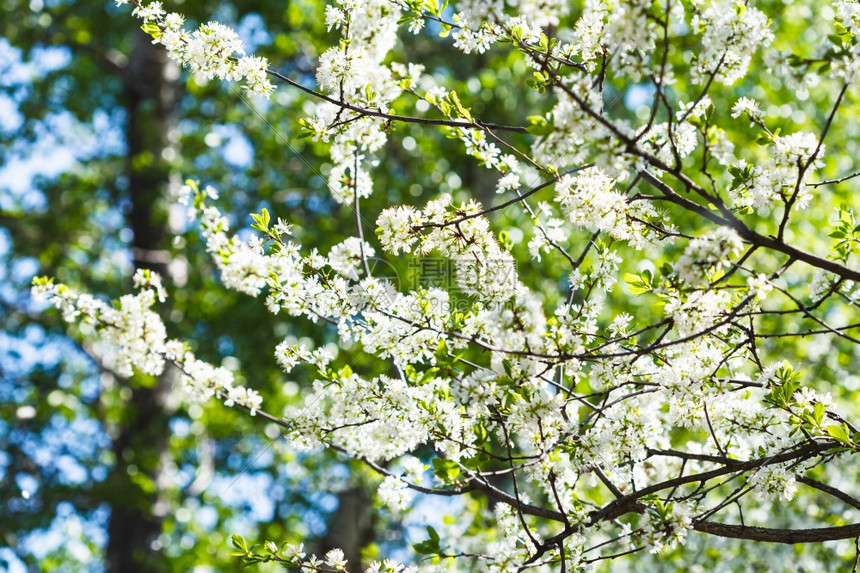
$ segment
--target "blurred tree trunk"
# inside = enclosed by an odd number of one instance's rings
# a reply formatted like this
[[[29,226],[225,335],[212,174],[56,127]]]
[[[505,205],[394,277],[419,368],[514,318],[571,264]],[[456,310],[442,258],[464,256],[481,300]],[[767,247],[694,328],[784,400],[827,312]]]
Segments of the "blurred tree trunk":
[[[361,548],[374,540],[374,529],[371,517],[372,501],[365,487],[356,485],[341,492],[338,496],[339,503],[338,507],[329,519],[327,533],[321,541],[321,551],[323,555],[329,550],[337,548],[344,551],[344,556],[347,560],[347,570],[356,572],[364,571],[365,565],[361,561]]]
[[[167,506],[158,498],[163,481],[163,469],[168,451],[169,417],[167,400],[170,384],[169,373],[148,384],[131,383],[132,396],[121,419],[112,436],[116,463],[109,486],[111,508],[106,555],[106,569],[112,573],[165,571],[168,567],[158,540],[162,530],[162,518]],[[169,180],[169,167],[162,154],[170,146],[169,133],[173,123],[177,89],[168,75],[172,71],[164,49],[151,43],[151,38],[137,30],[127,66],[122,76],[126,115],[125,137],[127,144],[126,166],[128,210],[126,214],[128,224],[133,232],[132,254],[136,268],[148,268],[167,277],[168,253],[161,248],[167,233],[165,216],[158,203],[165,193]]]

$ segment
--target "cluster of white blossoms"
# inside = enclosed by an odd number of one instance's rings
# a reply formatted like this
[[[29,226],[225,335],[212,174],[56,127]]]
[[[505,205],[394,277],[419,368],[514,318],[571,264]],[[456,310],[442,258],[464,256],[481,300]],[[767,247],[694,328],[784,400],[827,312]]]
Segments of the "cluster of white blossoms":
[[[583,109],[583,104],[596,113],[602,108],[600,95],[589,81],[582,81],[570,87],[579,95],[580,102],[574,101],[561,90],[555,90],[558,100],[549,115],[554,127],[553,132],[536,140],[532,147],[532,154],[538,163],[551,165],[578,165],[584,163],[590,154],[589,143],[608,136],[606,130],[593,119],[593,115]]]
[[[234,534],[231,539],[233,544],[240,552],[236,555],[241,556],[245,559],[247,565],[269,561],[275,558],[282,566],[293,568],[302,571],[323,573],[342,572],[346,573],[351,570],[351,566],[342,549],[336,548],[330,550],[321,558],[314,554],[309,554],[305,551],[304,544],[278,543],[267,541],[259,550],[257,545],[249,547],[247,542],[242,536]],[[364,573],[418,573],[418,569],[413,565],[406,565],[391,559],[385,559],[381,561],[373,561],[364,569]]]
[[[536,222],[538,230],[528,244],[529,251],[532,257],[539,261],[541,260],[541,252],[546,253],[550,252],[552,248],[552,244],[561,243],[567,238],[567,232],[564,226],[564,221],[558,218],[554,217],[551,206],[546,203],[542,203],[539,207],[541,214],[546,214],[548,218],[540,224],[540,220],[536,217]]]
[[[397,256],[401,251],[406,253],[410,252],[412,246],[418,239],[419,234],[416,232],[422,223],[422,215],[412,206],[399,206],[387,209],[381,213],[376,222],[379,229],[379,239],[383,250]]]
[[[746,97],[740,97],[735,103],[732,108],[731,118],[737,118],[743,114],[746,114],[753,123],[757,123],[763,120],[764,116],[764,113],[761,109],[758,102],[754,99]]]
[[[413,491],[409,489],[407,484],[396,476],[387,476],[382,482],[379,487],[377,495],[380,502],[393,510],[404,510],[408,508],[411,500],[415,495]]]
[[[730,293],[724,290],[695,290],[685,297],[679,293],[673,293],[664,307],[666,314],[672,318],[675,327],[679,336],[686,337],[708,330],[720,322],[720,318],[729,311],[732,298]]]
[[[658,553],[667,547],[674,548],[679,544],[685,544],[688,531],[692,527],[693,509],[688,504],[681,502],[675,502],[666,507],[661,504],[657,510],[647,511],[648,522],[644,529],[644,536],[648,541],[651,553]]]
[[[619,192],[614,190],[615,180],[598,167],[590,167],[575,174],[563,176],[556,185],[556,200],[569,221],[575,225],[593,231],[605,232],[614,239],[625,241],[637,249],[641,249],[655,241],[653,232],[646,223],[659,217],[651,202],[630,202]]]
[[[622,392],[628,379],[648,381],[659,389],[631,399],[615,400],[582,428],[577,450],[544,457],[546,452],[578,427],[565,416],[566,396],[550,391],[544,380],[555,378],[555,371],[532,358],[518,357],[507,352],[547,353],[553,351],[586,353],[598,332],[599,304],[566,306],[549,322],[544,317],[539,300],[520,287],[508,306],[492,307],[466,316],[461,333],[495,351],[490,368],[469,368],[456,378],[439,377],[436,368],[366,379],[348,370],[331,371],[331,352],[281,344],[275,354],[286,372],[302,362],[316,367],[321,375],[306,403],[287,412],[292,443],[303,448],[326,444],[365,460],[393,460],[428,442],[469,476],[465,463],[488,427],[516,438],[519,450],[542,461],[528,472],[539,488],[555,492],[563,512],[577,522],[588,522],[574,493],[581,476],[599,469],[625,493],[675,470],[673,465],[650,458],[649,452],[669,449],[666,428],[712,428],[715,440],[705,452],[732,451],[734,455],[749,456],[763,446],[780,452],[786,444],[773,439],[768,413],[761,407],[760,394],[737,395],[712,382],[713,375],[736,350],[722,335],[667,349],[659,361],[614,359],[607,370],[597,361],[586,377],[594,387],[609,393]],[[352,239],[334,247],[328,257],[315,253],[302,258],[299,246],[283,244],[274,252],[250,254],[224,233],[226,226],[218,211],[205,203],[213,191],[197,191],[193,205],[203,216],[207,240],[221,246],[212,256],[240,267],[237,252],[250,259],[261,256],[268,262],[263,267],[278,278],[267,281],[279,308],[310,317],[330,316],[341,321],[340,336],[357,340],[364,350],[402,365],[435,363],[448,353],[439,354],[440,343],[462,348],[463,340],[450,335],[445,291],[389,295],[383,291],[360,296],[362,289],[373,291],[371,277],[360,279],[357,272],[361,250]],[[409,226],[404,236],[422,241],[420,249],[442,248],[456,253],[467,245],[492,242],[475,206],[464,205],[454,210],[447,198],[418,210],[392,211],[382,219]],[[711,325],[730,303],[724,292],[696,291],[677,306],[667,305],[681,337]],[[706,238],[693,240],[686,253],[697,277],[707,269],[722,268],[741,246],[735,233],[723,229]],[[692,514],[680,503],[675,512],[665,512],[637,536],[654,551],[683,542]],[[528,557],[528,547],[519,536],[526,535],[514,521],[506,543],[490,545],[496,563],[516,563]],[[409,481],[389,474],[379,490],[380,502],[399,511],[409,506]],[[756,491],[783,497],[790,488],[769,472],[756,482]],[[471,215],[476,227],[452,231],[449,221]],[[496,409],[507,403],[504,430],[493,421]],[[630,316],[612,322],[611,330],[617,334],[629,327]],[[741,436],[735,432],[738,421],[761,430]],[[342,271],[327,282],[319,269],[340,266]],[[431,221],[441,225],[418,237],[416,228]],[[579,370],[569,363],[567,373],[572,377]],[[616,346],[605,349],[609,356],[622,348]]]
[[[593,71],[608,48],[605,44],[609,41],[606,28],[606,4],[601,0],[586,2],[583,11],[574,28],[573,35],[579,56],[589,71]]]
[[[860,4],[853,0],[837,0],[834,4],[836,11],[836,17],[855,35],[860,34]]]
[[[268,79],[268,62],[265,58],[245,55],[244,44],[233,29],[218,22],[207,22],[191,33],[184,28],[185,20],[181,14],[165,11],[162,2],[154,1],[147,4],[138,2],[132,13],[144,22],[143,29],[153,37],[153,42],[164,46],[172,60],[195,73],[200,73],[208,79],[219,79],[233,81],[243,80],[247,91],[254,95],[269,97],[275,87]],[[116,0],[117,6],[127,4],[130,0]]]
[[[755,488],[758,495],[763,497],[772,496],[777,496],[783,501],[789,502],[794,498],[798,491],[795,475],[789,467],[774,465],[769,465],[754,473],[749,481]]]
[[[732,204],[738,207],[752,207],[762,214],[770,212],[778,202],[791,203],[802,209],[808,206],[812,198],[811,188],[805,183],[815,170],[823,166],[822,156],[826,148],[813,133],[798,132],[784,136],[774,135],[769,151],[770,158],[767,162],[752,164],[743,159],[737,161],[734,168],[743,175],[736,186],[731,187],[728,191]],[[735,105],[738,110],[742,109],[751,119],[761,117],[757,106],[750,102],[739,103]]]
[[[509,299],[516,293],[519,283],[513,256],[503,248],[489,228],[489,220],[482,214],[482,206],[474,200],[456,207],[447,193],[438,199],[430,201],[421,212],[407,206],[390,208],[383,211],[377,220],[380,239],[385,250],[394,254],[403,251],[424,255],[435,252],[453,261],[456,281],[460,288],[484,301],[501,301]]]
[[[701,135],[694,122],[700,125],[705,117],[714,107],[710,97],[706,95],[695,101],[687,104],[681,102],[675,114],[675,121],[652,124],[647,124],[640,129],[639,136],[642,147],[650,152],[663,163],[669,165],[686,158],[698,148]],[[734,161],[734,144],[727,140],[725,131],[718,127],[712,125],[709,131],[709,152],[722,165],[726,165]]]
[[[79,323],[88,330],[97,332],[102,340],[112,345],[115,350],[114,369],[118,376],[131,377],[135,370],[155,377],[163,373],[168,362],[176,366],[181,373],[180,382],[186,397],[193,401],[205,401],[216,395],[230,407],[235,404],[247,408],[253,416],[263,403],[258,391],[235,384],[233,373],[221,367],[215,367],[196,358],[183,342],[167,338],[165,326],[158,314],[151,310],[157,299],[163,301],[165,296],[160,277],[149,270],[139,269],[133,279],[140,292],[134,295],[124,295],[112,305],[87,294],[78,294],[66,286],[46,279],[36,279],[32,290],[35,298],[46,299],[63,312],[65,320]]]
[[[683,255],[675,263],[674,268],[681,280],[688,285],[695,287],[700,287],[705,285],[712,274],[731,267],[730,258],[738,255],[743,247],[742,240],[734,230],[724,227],[719,227],[714,233],[691,240]]]
[[[182,199],[198,222],[225,288],[264,298],[269,312],[319,323],[321,336],[378,359],[371,373],[354,371],[332,341],[315,345],[289,338],[271,345],[285,376],[312,376],[301,401],[272,416],[297,448],[329,447],[371,465],[382,477],[377,500],[395,512],[409,511],[415,491],[474,496],[462,518],[420,545],[427,554],[447,557],[410,567],[383,560],[367,571],[463,570],[454,555],[482,562],[475,569],[516,572],[531,566],[579,571],[619,549],[656,553],[686,543],[688,532],[720,522],[729,504],[760,509],[796,497],[803,472],[836,452],[860,452],[853,428],[837,413],[831,394],[800,385],[801,370],[768,362],[802,335],[849,343],[853,326],[831,325],[832,317],[855,302],[856,270],[790,245],[788,237],[809,233],[788,219],[813,199],[809,176],[824,167],[824,130],[769,131],[764,110],[773,108],[754,86],[736,93],[726,88],[747,76],[759,48],[774,40],[766,14],[741,0],[652,1],[464,0],[450,7],[417,0],[337,0],[326,8],[326,24],[339,40],[320,56],[304,129],[329,149],[328,187],[335,201],[357,209],[374,192],[374,172],[392,127],[409,118],[459,141],[463,160],[483,167],[479,202],[464,189],[427,196],[420,205],[386,205],[376,217],[376,238],[355,215],[357,228],[331,240],[328,252],[292,241],[290,223],[254,213],[256,235],[231,233],[214,189],[189,182]],[[260,395],[235,383],[232,372],[197,360],[181,343],[170,339],[153,307],[165,294],[157,275],[141,271],[134,281],[141,291],[110,304],[41,279],[34,288],[61,309],[65,317],[87,326],[117,348],[117,372],[159,374],[169,362],[178,366],[190,396],[259,410]],[[508,126],[486,122],[449,73],[396,61],[400,26],[414,33],[440,31],[459,58],[476,57],[505,44],[505,58],[520,58],[540,99],[537,113]],[[245,56],[236,32],[214,21],[187,33],[182,18],[155,2],[134,9],[152,35],[182,64],[211,78],[245,79],[251,92],[269,93],[265,60]],[[408,290],[373,273],[376,254],[413,261],[436,256],[454,270],[451,284]],[[322,561],[292,546],[280,559],[308,568],[346,569],[342,553],[329,553]],[[856,3],[838,1],[835,14],[848,30],[860,28]],[[756,138],[769,157],[735,156]],[[532,173],[544,181],[527,192],[521,189]],[[627,111],[612,109],[633,86]],[[400,113],[412,103],[423,117],[395,116]],[[804,321],[815,330],[785,332],[786,328]],[[674,69],[689,69],[692,77],[676,82]],[[783,218],[748,219],[752,210]],[[809,284],[811,304],[795,293]],[[377,201],[366,201],[366,214],[380,208]],[[810,359],[796,348],[791,361]],[[498,229],[504,219],[522,227]]]
[[[37,283],[33,288],[34,298],[49,300],[54,306],[62,311],[64,319],[69,322],[79,322],[90,330],[99,329],[103,339],[118,348],[115,369],[119,376],[131,376],[135,368],[148,375],[157,375],[163,371],[165,364],[165,352],[177,354],[175,344],[167,345],[166,331],[160,317],[150,309],[156,303],[156,297],[163,298],[163,292],[160,287],[160,279],[148,272],[138,271],[134,283],[139,287],[146,286],[139,294],[122,296],[115,307],[88,294],[79,294],[63,285],[50,282]],[[154,288],[148,288],[147,283],[153,283]]]
[[[703,48],[697,55],[696,65],[692,71],[693,78],[703,83],[712,75],[717,81],[730,85],[746,75],[753,55],[757,49],[767,46],[773,41],[774,37],[768,26],[768,18],[763,12],[738,0],[721,0],[712,3],[699,14],[694,15],[691,24],[692,28],[703,33],[701,42]]]
[[[860,77],[860,48],[856,42],[851,41],[842,43],[840,47],[836,41],[837,47],[842,48],[842,55],[835,59],[831,66],[831,75],[835,78],[840,78],[850,85]],[[860,6],[856,1],[848,0],[837,0],[834,4],[836,11],[836,18],[845,28],[849,33],[855,37],[860,33]]]
[[[387,138],[384,128],[385,120],[377,115],[367,115],[362,109],[378,113],[390,112],[390,103],[401,94],[402,88],[390,65],[383,63],[396,41],[396,27],[401,14],[398,4],[387,0],[339,0],[335,5],[326,7],[326,20],[328,28],[340,31],[344,37],[337,46],[328,49],[321,55],[316,75],[319,89],[338,102],[324,101],[316,103],[313,116],[304,120],[304,125],[315,138],[331,143],[329,150],[333,165],[327,176],[329,189],[334,199],[339,203],[352,204],[356,198],[367,198],[372,192],[372,180],[366,166],[371,160],[370,155],[378,151],[385,145]],[[420,76],[421,68],[412,66],[411,73]]]

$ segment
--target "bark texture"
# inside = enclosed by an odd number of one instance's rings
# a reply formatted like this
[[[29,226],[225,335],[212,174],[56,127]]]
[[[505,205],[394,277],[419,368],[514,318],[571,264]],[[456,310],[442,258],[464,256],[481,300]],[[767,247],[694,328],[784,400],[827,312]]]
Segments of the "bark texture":
[[[372,503],[366,489],[359,485],[345,490],[338,495],[339,506],[329,520],[327,533],[321,542],[323,554],[329,550],[337,548],[344,551],[344,557],[348,560],[347,568],[351,571],[363,571],[365,567],[361,559],[361,549],[372,541],[374,536],[374,530],[371,518]]]
[[[158,493],[168,449],[169,426],[166,400],[170,383],[169,376],[161,375],[151,387],[131,386],[133,394],[121,423],[115,430],[113,443],[116,465],[109,482],[111,511],[106,552],[106,568],[110,573],[167,571],[168,566],[158,543],[165,505],[159,502]],[[148,268],[167,277],[168,255],[160,248],[166,235],[166,222],[157,205],[168,185],[169,168],[163,158],[163,152],[169,145],[169,132],[173,122],[176,89],[168,77],[168,63],[164,49],[152,44],[149,37],[138,31],[135,36],[132,52],[122,76],[127,120],[125,131],[127,146],[128,210],[126,219],[133,232],[132,254],[136,268]]]

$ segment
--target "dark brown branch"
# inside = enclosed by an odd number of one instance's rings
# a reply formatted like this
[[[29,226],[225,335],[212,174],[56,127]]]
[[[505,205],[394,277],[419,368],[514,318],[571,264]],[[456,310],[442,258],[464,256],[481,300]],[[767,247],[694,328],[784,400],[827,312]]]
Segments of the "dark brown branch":
[[[771,249],[808,264],[814,267],[831,272],[845,279],[860,281],[860,271],[846,267],[836,262],[802,250],[774,237],[762,235],[754,231],[733,216],[726,217],[711,210],[706,207],[679,195],[666,184],[647,171],[643,169],[639,174],[646,180],[664,193],[665,199],[701,216],[719,225],[732,228],[745,240],[757,246]]]
[[[412,117],[386,113],[356,106],[314,90],[271,69],[266,69],[267,74],[279,80],[316,98],[357,113],[363,116],[375,117],[391,121],[467,129],[472,129],[504,131],[514,133],[527,134],[527,128],[519,126],[512,126],[502,125],[476,120],[472,122]]]
[[[860,537],[860,523],[836,527],[809,529],[775,529],[719,523],[706,521],[694,522],[692,528],[697,531],[723,537],[752,541],[791,544],[820,542]]]
[[[790,197],[786,202],[782,219],[779,225],[777,236],[779,240],[783,239],[786,226],[789,220],[792,207],[798,198],[800,194],[803,178],[807,170],[812,166],[822,149],[824,141],[843,99],[848,87],[849,83],[844,83],[838,95],[835,103],[827,119],[815,149],[807,161],[799,167],[795,188]]]
[[[641,506],[639,499],[651,494],[682,485],[693,483],[704,482],[732,473],[752,470],[771,465],[788,461],[807,459],[838,446],[834,441],[824,441],[822,442],[808,443],[798,448],[765,458],[759,458],[727,465],[710,471],[684,476],[658,483],[629,494],[623,498],[612,501],[599,510],[592,513],[589,520],[590,524],[612,519],[631,511],[637,511]]]
[[[825,493],[842,501],[848,505],[856,509],[860,509],[860,500],[859,500],[836,488],[813,479],[802,476],[796,476],[795,480]]]

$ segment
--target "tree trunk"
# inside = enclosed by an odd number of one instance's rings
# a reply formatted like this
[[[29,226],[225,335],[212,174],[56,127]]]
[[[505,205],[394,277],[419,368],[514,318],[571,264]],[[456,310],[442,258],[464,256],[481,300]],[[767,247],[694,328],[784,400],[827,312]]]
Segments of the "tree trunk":
[[[373,524],[371,518],[372,502],[365,488],[360,485],[356,485],[341,492],[338,496],[339,503],[338,507],[329,519],[327,533],[321,541],[321,548],[324,555],[328,550],[337,548],[344,551],[344,556],[347,560],[347,570],[351,572],[359,572],[364,571],[364,566],[361,562],[361,549],[373,540]]]
[[[169,433],[167,403],[170,381],[168,375],[162,375],[150,385],[136,383],[129,386],[133,393],[126,407],[125,415],[112,434],[116,465],[109,479],[109,496],[111,507],[106,554],[106,568],[110,573],[166,571],[168,567],[158,540],[161,533],[164,503],[159,501],[159,490],[164,462],[167,455]],[[169,168],[162,156],[169,143],[168,134],[173,122],[176,89],[167,75],[170,70],[165,51],[159,46],[154,46],[148,36],[137,31],[128,65],[122,77],[127,118],[126,123],[128,198],[130,206],[126,219],[133,232],[132,254],[136,268],[147,268],[167,276],[168,254],[159,248],[166,235],[165,218],[156,206],[168,186]]]

